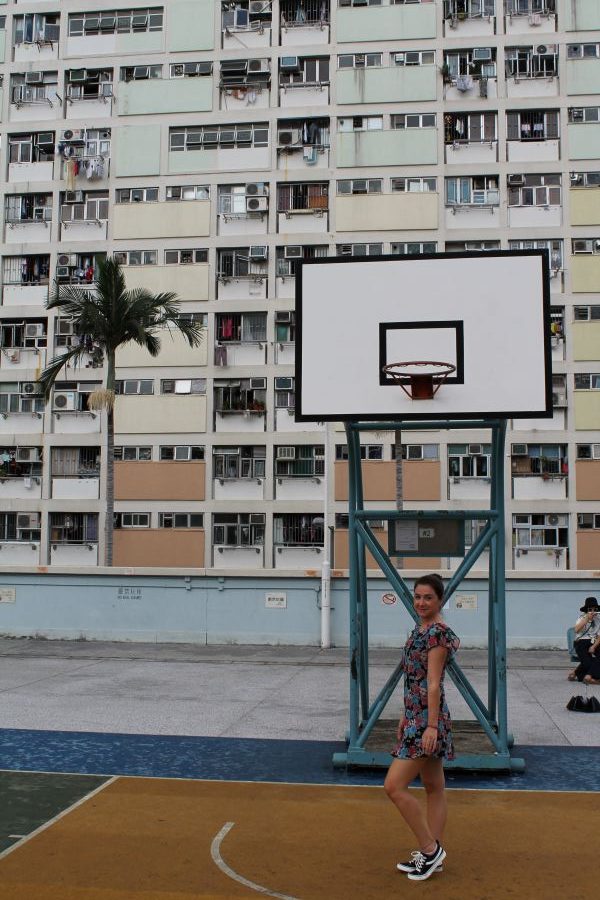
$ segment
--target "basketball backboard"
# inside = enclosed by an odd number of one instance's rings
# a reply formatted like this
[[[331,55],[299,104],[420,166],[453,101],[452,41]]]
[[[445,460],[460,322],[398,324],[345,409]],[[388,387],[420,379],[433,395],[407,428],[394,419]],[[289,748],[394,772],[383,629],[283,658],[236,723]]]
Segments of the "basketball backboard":
[[[552,416],[549,270],[547,254],[543,249],[454,254],[446,253],[404,257],[395,256],[327,258],[305,261],[298,268],[296,290],[296,417],[297,421],[494,418],[543,418]],[[431,399],[413,400],[382,368],[392,363],[424,360],[445,361],[455,368]]]

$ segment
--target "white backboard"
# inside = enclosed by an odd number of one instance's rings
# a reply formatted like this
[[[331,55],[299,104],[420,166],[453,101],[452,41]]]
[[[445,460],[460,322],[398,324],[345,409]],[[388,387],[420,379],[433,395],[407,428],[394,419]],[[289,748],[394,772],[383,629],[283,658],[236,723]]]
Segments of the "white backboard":
[[[298,271],[296,289],[296,417],[297,421],[479,418],[483,417],[540,418],[552,416],[549,270],[546,250],[435,254],[409,257],[325,258],[303,262]],[[385,364],[411,360],[432,360],[452,363],[457,368],[431,399],[413,400],[381,370]]]

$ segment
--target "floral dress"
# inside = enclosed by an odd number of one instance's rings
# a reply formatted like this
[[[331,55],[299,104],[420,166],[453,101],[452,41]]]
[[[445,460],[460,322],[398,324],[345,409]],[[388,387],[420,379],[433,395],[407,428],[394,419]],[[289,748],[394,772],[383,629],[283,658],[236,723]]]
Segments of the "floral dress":
[[[404,649],[404,699],[405,713],[398,732],[398,743],[392,751],[392,755],[401,759],[418,758],[427,755],[423,752],[421,739],[427,725],[428,711],[427,688],[427,665],[428,651],[439,646],[446,648],[448,653],[440,685],[440,710],[438,720],[438,739],[433,757],[454,759],[450,713],[445,699],[443,678],[447,663],[458,649],[460,641],[453,631],[443,622],[437,622],[429,626],[425,631],[421,632],[419,624],[415,627],[408,639]]]

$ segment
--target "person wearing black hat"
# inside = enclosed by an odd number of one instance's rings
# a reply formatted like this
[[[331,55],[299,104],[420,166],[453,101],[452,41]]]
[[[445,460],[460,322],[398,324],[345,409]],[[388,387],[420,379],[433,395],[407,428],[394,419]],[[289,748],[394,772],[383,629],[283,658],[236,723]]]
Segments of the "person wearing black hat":
[[[600,685],[600,652],[600,624],[600,607],[595,597],[587,597],[580,611],[584,614],[579,617],[575,625],[575,638],[574,645],[575,651],[580,661],[578,666],[567,676],[570,681],[582,681],[588,684]]]

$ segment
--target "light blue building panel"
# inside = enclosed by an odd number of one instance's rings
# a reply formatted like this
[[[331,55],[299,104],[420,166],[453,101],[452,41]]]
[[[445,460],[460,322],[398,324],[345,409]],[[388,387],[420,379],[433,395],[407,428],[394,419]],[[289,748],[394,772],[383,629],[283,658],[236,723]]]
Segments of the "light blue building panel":
[[[140,126],[121,126],[118,130],[116,136],[115,161],[115,174],[119,177],[127,176],[156,175],[160,174],[160,152],[161,130],[160,125],[142,125]]]
[[[383,103],[429,101],[436,100],[437,94],[438,71],[434,65],[428,66],[396,66],[384,68],[364,68],[342,69],[336,73],[337,104]]]
[[[437,29],[437,3],[414,5],[401,5],[373,6],[366,8],[337,8],[337,39],[338,43],[423,39],[436,37]]]
[[[597,160],[600,156],[600,124],[590,123],[584,124],[568,124],[568,158],[571,160]]]
[[[210,0],[169,0],[167,11],[168,33],[167,42],[168,50],[177,52],[210,50],[214,48],[215,12],[219,5]]]

